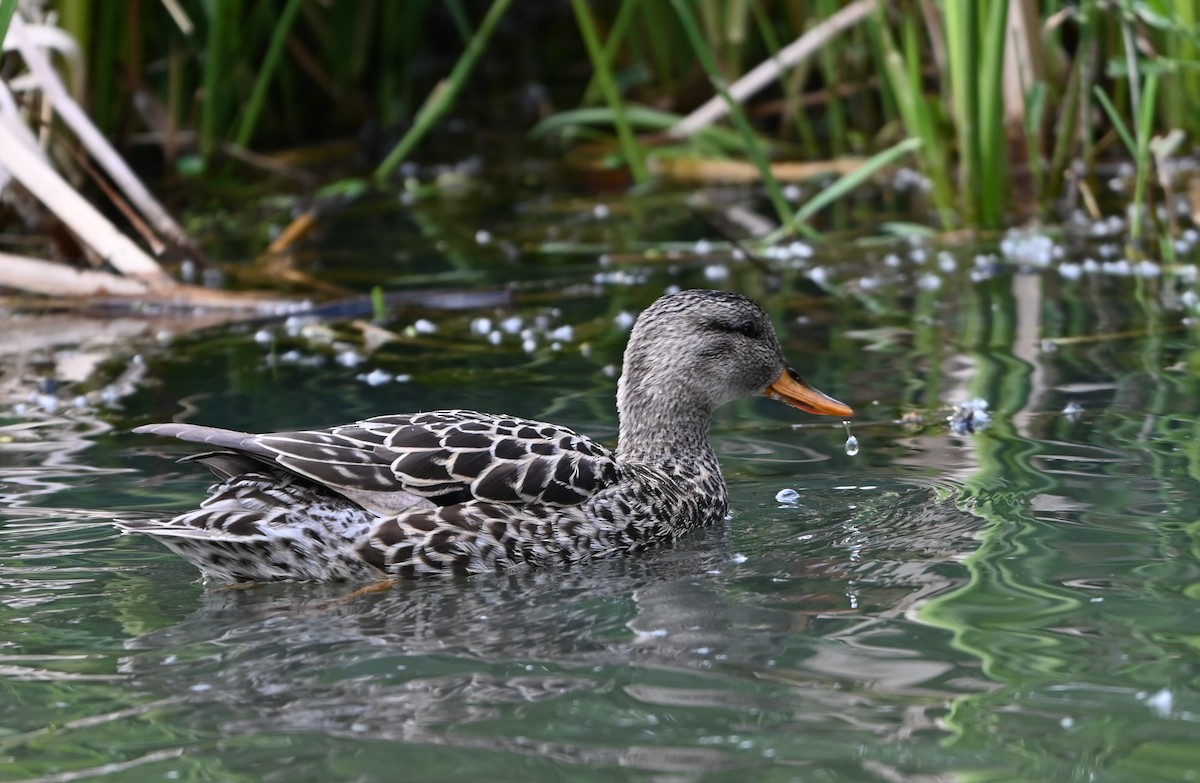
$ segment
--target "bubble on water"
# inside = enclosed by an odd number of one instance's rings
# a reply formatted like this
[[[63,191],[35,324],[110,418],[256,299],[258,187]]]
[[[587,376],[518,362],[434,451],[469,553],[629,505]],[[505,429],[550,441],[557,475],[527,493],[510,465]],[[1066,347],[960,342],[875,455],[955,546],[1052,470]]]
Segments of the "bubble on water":
[[[1028,267],[1041,268],[1046,268],[1054,257],[1055,243],[1052,237],[1042,234],[1014,230],[1009,232],[1000,244],[1000,252],[1008,261]]]
[[[357,375],[356,379],[363,381],[372,386],[377,386],[393,381],[393,375],[380,369],[374,369],[369,373]]]
[[[719,264],[715,264],[704,267],[704,275],[707,280],[714,281],[718,281],[727,279],[729,275],[729,267]]]
[[[1168,717],[1172,711],[1173,707],[1173,695],[1168,689],[1164,689],[1146,698],[1146,704],[1152,711],[1160,717]]]
[[[811,258],[814,253],[812,246],[799,241],[793,241],[788,247],[788,251],[791,256],[798,258]]]
[[[1157,264],[1148,260],[1143,260],[1136,265],[1133,269],[1135,275],[1145,278],[1155,278],[1161,275],[1161,267]]]
[[[1058,270],[1059,274],[1065,279],[1070,280],[1079,280],[1083,273],[1083,267],[1079,264],[1071,262],[1067,262],[1059,265]]]
[[[574,335],[572,326],[568,325],[562,325],[551,331],[547,334],[547,338],[558,341],[571,341]]]
[[[916,281],[918,287],[923,290],[928,291],[936,291],[942,286],[942,280],[936,274],[928,273],[918,277]]]
[[[800,499],[800,493],[793,489],[787,488],[779,491],[775,497],[775,502],[787,505],[794,505],[798,503]]]
[[[1115,276],[1126,277],[1132,274],[1133,268],[1129,261],[1125,259],[1120,259],[1113,261],[1105,261],[1102,266],[1102,271],[1108,274]]]
[[[1084,411],[1084,409],[1081,405],[1074,401],[1069,401],[1062,412],[1066,418],[1073,421],[1078,420]]]

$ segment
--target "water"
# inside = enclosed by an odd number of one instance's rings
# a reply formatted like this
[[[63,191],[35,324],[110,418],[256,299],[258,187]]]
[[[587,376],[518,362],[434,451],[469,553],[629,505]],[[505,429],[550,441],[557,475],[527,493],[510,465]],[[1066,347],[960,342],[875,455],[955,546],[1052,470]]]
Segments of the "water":
[[[849,456],[856,456],[860,450],[859,438],[851,433],[851,422],[847,420],[842,422],[846,432],[847,438],[844,447],[845,453]]]
[[[701,231],[680,207],[580,228],[553,203],[522,201],[519,216],[492,215],[487,245],[476,245],[476,229],[450,231],[434,204],[417,210],[421,232],[375,223],[386,208],[375,201],[338,217],[317,252],[362,258],[338,282],[423,280],[484,290],[517,276],[520,296],[508,305],[446,310],[410,307],[383,324],[395,336],[369,348],[348,321],[265,323],[190,331],[180,324],[107,321],[47,329],[103,356],[94,382],[53,388],[44,379],[66,374],[64,345],[20,359],[22,386],[0,431],[0,780],[261,780],[1016,781],[1181,781],[1200,770],[1199,634],[1200,356],[1184,279],[1012,269],[974,248],[944,248],[956,264],[920,265],[907,246],[818,246],[773,284],[744,262],[729,261],[726,285],[759,298],[780,325],[784,351],[809,382],[856,408],[855,428],[869,445],[852,459],[840,425],[759,398],[720,410],[713,428],[736,510],[728,525],[690,536],[672,549],[584,567],[416,583],[347,600],[350,587],[280,584],[244,590],[204,590],[188,566],[148,539],[117,536],[108,519],[179,512],[197,502],[210,480],[193,466],[172,464],[187,445],[127,434],[132,425],[175,417],[236,428],[277,429],[399,410],[462,406],[551,419],[612,441],[616,423],[611,400],[629,318],[669,286],[703,285],[714,258],[628,261],[601,268],[594,253],[553,246],[513,264],[498,248],[549,226],[615,255]],[[990,426],[951,433],[953,412],[977,399]],[[823,294],[802,283],[807,267],[822,268]],[[626,282],[594,280],[618,268]]]

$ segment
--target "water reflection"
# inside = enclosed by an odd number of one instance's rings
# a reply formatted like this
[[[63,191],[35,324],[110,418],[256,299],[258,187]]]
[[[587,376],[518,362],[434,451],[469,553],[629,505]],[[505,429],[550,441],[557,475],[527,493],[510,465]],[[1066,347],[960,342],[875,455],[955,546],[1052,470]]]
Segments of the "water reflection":
[[[598,270],[593,257],[623,238],[612,235],[571,257],[528,265],[458,256],[462,271],[505,282],[521,272],[510,305],[455,316],[414,310],[388,326],[396,333],[426,317],[438,331],[386,343],[355,368],[283,325],[214,331],[155,349],[120,399],[136,416],[40,410],[2,422],[0,451],[0,778],[57,780],[111,776],[316,780],[479,779],[938,781],[956,779],[1179,781],[1197,767],[1200,550],[1200,381],[1195,329],[1180,319],[1196,295],[1183,275],[1137,282],[1100,272],[1070,278],[1008,271],[996,255],[933,266],[929,243],[885,249],[831,243],[808,258],[782,259],[776,280],[729,259],[623,257],[614,269]],[[194,504],[208,477],[161,460],[179,453],[111,431],[170,416],[256,430],[341,420],[388,410],[464,406],[549,418],[612,439],[612,378],[629,317],[669,285],[703,285],[705,264],[721,263],[730,287],[756,294],[778,322],[786,353],[811,359],[813,381],[865,412],[853,424],[862,452],[848,458],[839,426],[815,426],[755,401],[728,407],[717,416],[718,447],[734,493],[734,520],[661,553],[583,568],[415,584],[345,602],[345,588],[282,584],[248,591],[205,591],[169,552],[111,532],[106,515],[160,514]],[[947,434],[952,405],[983,398],[992,426],[974,434]],[[443,257],[395,260],[391,274],[445,270]],[[60,366],[47,357],[22,365],[20,394],[37,393],[39,368]],[[822,296],[797,282],[821,268]],[[344,341],[348,329],[336,323],[315,331]],[[406,236],[386,235],[377,247],[405,245]],[[375,369],[394,381],[371,385]]]
[[[221,736],[325,735],[531,755],[563,763],[699,774],[789,752],[788,724],[851,726],[889,738],[913,730],[921,714],[886,715],[887,693],[937,693],[917,686],[944,673],[947,665],[921,661],[912,649],[888,665],[900,649],[888,645],[886,623],[873,619],[819,631],[820,614],[762,605],[737,588],[741,581],[711,577],[728,566],[728,531],[711,531],[692,544],[643,560],[601,564],[579,572],[549,571],[402,586],[384,594],[345,599],[345,591],[333,587],[287,586],[205,592],[202,607],[181,623],[129,639],[118,668],[138,690],[186,695],[187,708],[199,716],[226,715],[217,730]],[[746,720],[772,728],[748,745],[738,737]],[[712,739],[698,746],[683,725],[703,726]],[[805,637],[813,649],[798,656],[792,648]],[[593,713],[586,730],[577,723],[580,709]]]

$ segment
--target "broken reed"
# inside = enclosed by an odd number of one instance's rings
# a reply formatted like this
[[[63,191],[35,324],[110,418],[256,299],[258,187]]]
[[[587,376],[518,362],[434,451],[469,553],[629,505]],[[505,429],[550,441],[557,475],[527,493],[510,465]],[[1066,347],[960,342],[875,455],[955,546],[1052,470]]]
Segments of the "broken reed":
[[[460,95],[481,100],[540,79],[558,88],[557,74],[592,71],[594,79],[577,87],[580,104],[558,110],[605,106],[600,125],[639,182],[649,178],[643,161],[673,151],[647,145],[636,134],[640,107],[693,101],[699,76],[714,94],[845,5],[831,0],[629,0],[544,6],[531,33],[532,7],[495,0],[486,6],[455,0],[332,4],[303,0],[183,2],[195,28],[186,33],[158,0],[140,0],[140,9],[99,0],[59,0],[61,24],[81,43],[88,69],[87,101],[100,126],[118,137],[143,132],[145,124],[130,111],[136,92],[154,96],[164,115],[159,126],[167,150],[185,144],[189,128],[202,161],[225,145],[269,147],[358,132],[366,124],[410,130],[379,172],[383,176],[415,151],[436,121],[452,110],[468,114]],[[915,161],[932,185],[929,197],[942,224],[994,227],[1033,204],[1044,210],[1060,194],[1068,167],[1090,172],[1104,156],[1130,155],[1138,167],[1134,213],[1141,216],[1154,193],[1149,139],[1176,130],[1200,140],[1200,0],[1112,0],[1080,3],[1063,0],[943,0],[936,2],[880,2],[869,20],[829,40],[818,54],[729,116],[738,154],[756,163],[781,220],[785,209],[766,163],[779,158],[825,158],[887,150],[916,138]],[[480,79],[473,57],[508,58],[523,51],[529,71],[509,68],[510,85]],[[465,54],[446,60],[433,49],[448,42]],[[598,133],[593,123],[579,135]]]

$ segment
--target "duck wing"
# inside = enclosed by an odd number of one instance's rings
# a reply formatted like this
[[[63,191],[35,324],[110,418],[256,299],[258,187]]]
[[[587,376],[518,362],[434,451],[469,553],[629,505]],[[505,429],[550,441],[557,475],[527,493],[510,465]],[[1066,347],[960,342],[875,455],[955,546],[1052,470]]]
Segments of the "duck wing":
[[[460,409],[413,414],[385,415],[327,429],[257,435],[186,424],[159,424],[136,428],[136,432],[149,432],[217,446],[277,465],[324,486],[381,515],[395,514],[415,506],[446,506],[476,500],[502,504],[564,507],[581,504],[617,478],[617,465],[611,450],[563,426]]]

